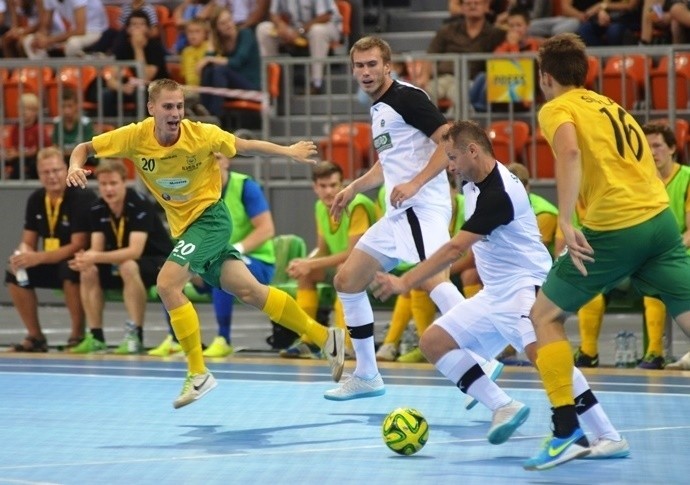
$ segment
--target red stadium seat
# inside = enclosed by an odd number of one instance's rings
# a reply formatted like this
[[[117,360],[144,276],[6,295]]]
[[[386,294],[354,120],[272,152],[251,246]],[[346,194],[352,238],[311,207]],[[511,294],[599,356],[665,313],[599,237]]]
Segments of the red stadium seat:
[[[651,58],[641,54],[630,54],[632,55],[610,57],[607,61],[603,73],[603,77],[602,94],[609,97],[626,109],[633,109],[637,102],[641,101],[644,96],[645,82],[646,78],[650,75],[652,64]]]
[[[524,160],[524,150],[529,138],[530,128],[526,122],[520,121],[497,121],[490,124],[487,131],[492,143],[496,159],[505,164],[513,162],[519,162]]]
[[[690,99],[690,53],[676,53],[674,59],[675,83],[675,95],[672,97],[676,100],[675,105],[676,109],[687,109]],[[669,59],[667,55],[661,58],[659,65],[651,72],[651,84],[652,106],[654,109],[663,110],[669,109],[668,83],[669,79]]]

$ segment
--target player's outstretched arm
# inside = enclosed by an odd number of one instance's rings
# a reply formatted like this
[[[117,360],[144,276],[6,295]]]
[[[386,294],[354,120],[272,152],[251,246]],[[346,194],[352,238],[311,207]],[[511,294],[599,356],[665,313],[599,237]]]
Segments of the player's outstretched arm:
[[[331,207],[330,214],[335,220],[339,220],[342,214],[347,208],[349,204],[357,194],[374,188],[383,184],[383,171],[379,160],[364,174],[356,179],[343,189],[335,196],[334,201]]]
[[[67,186],[78,186],[85,189],[87,182],[87,176],[91,174],[91,170],[86,170],[82,168],[90,155],[95,154],[91,141],[78,144],[71,153],[67,177]]]
[[[375,283],[372,289],[373,295],[384,301],[394,294],[401,294],[418,287],[428,278],[446,269],[475,243],[484,236],[461,229],[449,242],[445,244],[427,259],[418,264],[399,278],[385,273],[378,273],[375,278]]]
[[[283,156],[291,158],[301,163],[315,164],[316,160],[312,158],[317,154],[317,148],[313,141],[300,141],[289,146],[285,146],[262,140],[245,140],[241,138],[236,138],[236,149],[238,154],[246,156],[259,155],[268,155]]]

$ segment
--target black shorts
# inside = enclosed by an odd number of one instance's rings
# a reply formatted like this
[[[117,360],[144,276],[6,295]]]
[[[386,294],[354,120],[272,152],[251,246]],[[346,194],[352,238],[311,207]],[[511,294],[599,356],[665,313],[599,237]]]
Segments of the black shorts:
[[[29,284],[26,288],[38,288],[63,289],[63,282],[67,280],[75,283],[79,283],[79,273],[70,269],[66,260],[56,264],[48,264],[35,266],[27,269]],[[10,272],[6,270],[5,283],[17,283],[14,275]]]
[[[155,285],[159,271],[166,260],[168,256],[145,256],[136,261],[139,267],[139,272],[145,287],[148,288]],[[106,264],[98,264],[100,284],[103,289],[123,289],[123,282],[116,265]]]

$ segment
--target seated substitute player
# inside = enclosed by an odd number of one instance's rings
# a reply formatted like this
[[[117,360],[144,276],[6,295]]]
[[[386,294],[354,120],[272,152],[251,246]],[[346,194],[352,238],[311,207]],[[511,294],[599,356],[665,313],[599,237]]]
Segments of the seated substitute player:
[[[90,211],[91,244],[89,249],[77,252],[69,264],[70,269],[80,272],[80,294],[90,332],[79,345],[70,350],[74,353],[92,353],[105,351],[107,347],[103,329],[104,289],[121,289],[127,316],[124,339],[114,352],[118,354],[137,354],[143,352],[143,330],[148,293],[148,288],[154,285],[158,274],[172,248],[172,243],[153,204],[133,189],[126,186],[127,169],[122,161],[102,159],[95,170],[100,196]]]
[[[232,223],[227,207],[220,198],[221,188],[220,169],[214,155],[217,151],[226,156],[263,154],[288,157],[304,163],[315,163],[309,158],[317,152],[314,142],[301,141],[287,147],[260,140],[244,140],[224,131],[215,125],[184,120],[184,91],[178,83],[169,79],[161,79],[149,84],[147,110],[152,117],[97,136],[90,142],[79,144],[72,153],[67,179],[68,185],[85,187],[90,170],[84,170],[83,166],[88,156],[126,158],[134,161],[138,175],[165,211],[175,244],[157,279],[158,293],[168,313],[176,336],[187,357],[188,373],[179,397],[172,403],[176,409],[198,400],[215,387],[217,382],[205,365],[202,349],[199,316],[182,290],[191,277],[198,274],[206,283],[235,295],[243,302],[261,309],[272,320],[299,334],[308,333],[320,347],[325,348],[334,381],[340,381],[344,364],[344,333],[341,329],[325,328],[307,316],[285,292],[260,284],[248,270],[239,253],[229,242],[232,234]]]
[[[312,318],[316,317],[318,304],[317,283],[326,282],[331,283],[339,266],[343,263],[364,233],[376,221],[376,213],[373,201],[363,194],[358,194],[348,206],[348,210],[337,222],[329,214],[336,194],[343,188],[343,172],[341,167],[329,161],[322,161],[314,167],[312,173],[313,188],[318,198],[315,204],[315,214],[317,230],[317,248],[306,258],[293,259],[288,265],[287,274],[298,281],[296,302]],[[321,350],[305,336],[301,336],[293,345],[281,351],[280,356],[288,358],[316,358]],[[342,328],[346,328],[341,301],[336,298],[334,305],[335,325]]]
[[[487,439],[493,444],[504,443],[529,416],[529,408],[509,396],[485,375],[469,350],[490,360],[508,344],[525,351],[532,362],[536,359],[536,339],[533,327],[527,316],[535,299],[535,289],[541,285],[551,265],[551,257],[541,240],[536,218],[523,185],[506,167],[496,161],[489,138],[479,125],[470,121],[456,121],[443,137],[446,152],[450,162],[450,169],[468,182],[464,186],[466,222],[455,236],[427,259],[400,277],[378,273],[375,280],[374,294],[383,299],[409,290],[452,263],[471,247],[484,288],[474,296],[459,303],[437,320],[421,337],[420,346],[428,360],[462,391],[474,397],[493,411],[492,423]],[[579,404],[578,411],[598,436],[591,453],[597,457],[620,457],[629,455],[628,445],[611,424],[579,369],[574,369],[572,376]]]

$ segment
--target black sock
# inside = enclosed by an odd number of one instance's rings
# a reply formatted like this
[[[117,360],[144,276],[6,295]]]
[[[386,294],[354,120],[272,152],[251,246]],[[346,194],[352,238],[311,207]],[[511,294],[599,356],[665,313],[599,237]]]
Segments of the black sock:
[[[579,427],[578,417],[577,419],[576,409],[574,405],[567,405],[556,408],[552,408],[553,414],[554,436],[560,438],[565,438],[571,435],[575,429]]]
[[[90,332],[95,339],[101,342],[105,343],[104,333],[102,328],[97,328],[93,329],[90,329]]]
[[[136,329],[136,334],[139,340],[139,342],[143,343],[143,327],[141,326],[137,326]]]

